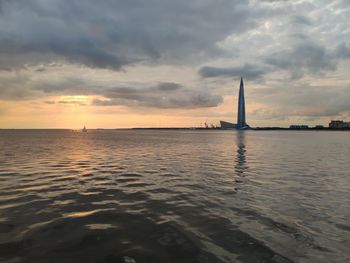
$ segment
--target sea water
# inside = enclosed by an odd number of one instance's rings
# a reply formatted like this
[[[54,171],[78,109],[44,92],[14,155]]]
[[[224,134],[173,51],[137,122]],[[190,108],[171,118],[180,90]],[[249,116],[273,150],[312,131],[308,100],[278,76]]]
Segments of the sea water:
[[[0,130],[0,262],[7,262],[256,262],[350,262],[350,132],[306,131],[256,131],[126,130],[90,130],[86,132],[67,130]]]

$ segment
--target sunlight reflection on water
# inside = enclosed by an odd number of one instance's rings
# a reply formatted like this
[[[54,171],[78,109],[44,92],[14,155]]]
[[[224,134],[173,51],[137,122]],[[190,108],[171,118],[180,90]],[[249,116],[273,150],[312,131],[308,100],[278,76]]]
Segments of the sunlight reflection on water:
[[[349,176],[350,136],[349,132],[281,131],[131,131],[110,130],[82,132],[63,130],[0,130],[0,260],[6,262],[47,262],[48,258],[58,262],[124,262],[128,258],[140,262],[293,262],[327,262],[332,261],[345,262],[349,259],[350,229],[350,180]]]

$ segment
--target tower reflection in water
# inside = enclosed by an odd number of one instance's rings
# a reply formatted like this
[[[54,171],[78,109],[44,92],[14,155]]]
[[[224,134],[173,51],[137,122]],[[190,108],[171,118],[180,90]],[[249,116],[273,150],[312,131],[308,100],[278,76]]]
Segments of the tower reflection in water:
[[[237,148],[235,162],[235,167],[236,175],[240,177],[244,177],[246,174],[247,168],[248,168],[246,160],[246,138],[245,131],[238,131],[236,134],[236,142]],[[236,179],[236,181],[239,181],[241,179]]]

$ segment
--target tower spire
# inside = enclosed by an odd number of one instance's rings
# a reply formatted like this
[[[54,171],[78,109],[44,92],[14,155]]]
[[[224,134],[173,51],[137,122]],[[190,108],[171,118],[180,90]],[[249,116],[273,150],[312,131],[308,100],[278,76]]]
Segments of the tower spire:
[[[239,92],[238,107],[237,126],[238,129],[241,129],[248,125],[246,123],[245,112],[245,105],[244,90],[244,86],[243,77],[241,77],[240,84]]]

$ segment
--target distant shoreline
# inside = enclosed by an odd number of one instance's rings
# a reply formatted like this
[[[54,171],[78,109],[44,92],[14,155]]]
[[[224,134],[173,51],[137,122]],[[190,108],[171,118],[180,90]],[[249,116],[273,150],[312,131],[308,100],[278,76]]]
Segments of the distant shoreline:
[[[258,131],[269,130],[281,130],[306,131],[310,130],[311,131],[315,130],[322,131],[350,131],[350,128],[346,128],[336,129],[326,127],[322,128],[293,128],[273,127],[258,127],[254,128],[247,129],[250,130]],[[225,131],[234,130],[238,130],[236,129],[232,129],[212,128],[188,128],[184,127],[180,128],[174,127],[175,128],[169,127],[150,127],[146,128],[130,128],[133,130],[220,130]]]
[[[92,128],[86,130],[95,130],[99,131],[108,130],[182,130],[203,131],[212,131],[216,130],[223,131],[240,131],[237,129],[232,129],[212,128],[190,127],[138,127],[134,128]],[[350,131],[350,128],[341,128],[337,129],[325,127],[323,128],[318,128],[314,127],[308,128],[294,128],[274,127],[258,127],[254,128],[251,128],[244,131],[264,131],[269,130],[304,131]],[[0,132],[2,130],[66,130],[79,131],[82,129],[62,128],[0,128]]]

